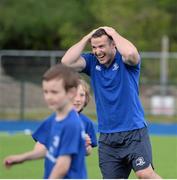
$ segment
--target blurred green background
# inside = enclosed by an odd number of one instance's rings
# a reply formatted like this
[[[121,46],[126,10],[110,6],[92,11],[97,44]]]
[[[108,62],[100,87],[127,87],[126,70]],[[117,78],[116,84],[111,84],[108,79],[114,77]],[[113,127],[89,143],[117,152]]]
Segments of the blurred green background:
[[[10,169],[5,169],[2,164],[4,157],[10,154],[15,153],[21,153],[29,150],[33,148],[34,142],[30,136],[22,134],[10,135],[4,134],[0,134],[0,140],[1,138],[0,145],[1,149],[0,158],[0,163],[1,161],[0,167],[1,171],[0,172],[0,179],[42,179],[43,175],[44,168],[44,164],[43,160],[30,161],[14,166]],[[151,140],[153,148],[153,164],[157,173],[161,175],[165,179],[177,179],[177,156],[176,152],[177,148],[176,146],[177,138],[176,136],[151,136]],[[98,159],[97,148],[94,148],[93,152],[90,156],[86,157],[87,166],[88,172],[88,179],[100,179],[102,178],[98,164]],[[137,179],[133,171],[132,171],[130,179]]]
[[[177,51],[177,12],[176,14],[177,4],[176,0],[135,0],[91,0],[42,0],[0,0],[0,49],[22,49],[45,50],[64,50],[70,46],[85,34],[97,27],[105,25],[114,27],[121,34],[135,43],[139,50],[144,51],[160,51],[160,46],[161,38],[165,33],[170,39],[170,51]]]
[[[177,15],[176,11],[177,7],[177,1],[175,0],[117,0],[67,0],[24,0],[0,0],[0,95],[0,119],[42,119],[49,113],[43,101],[41,90],[41,77],[45,70],[60,60],[67,49],[91,30],[100,26],[111,26],[117,30],[120,34],[134,43],[142,55],[142,67],[140,81],[140,94],[143,105],[145,109],[145,113],[148,120],[167,122],[177,122],[177,94],[176,90],[177,86],[177,73],[176,69],[177,63]],[[175,112],[168,116],[159,115],[154,116],[151,112],[151,98],[155,95],[160,95],[161,87],[161,59],[162,39],[165,35],[169,39],[168,49],[169,54],[167,68],[166,96],[170,95],[174,100],[174,104]],[[96,119],[94,101],[92,101],[86,109],[86,114]],[[90,50],[89,45],[85,50]],[[143,53],[150,53],[144,56]],[[83,77],[88,81],[87,77]]]
[[[168,124],[177,123],[177,73],[176,69],[177,65],[177,0],[37,0],[0,0],[0,120],[41,120],[51,113],[47,108],[43,100],[41,85],[41,75],[52,65],[60,61],[63,55],[68,48],[75,43],[92,30],[100,26],[111,26],[117,30],[120,34],[134,43],[142,55],[142,67],[140,81],[140,95],[145,111],[146,119],[152,122],[156,122]],[[2,166],[2,161],[5,156],[12,153],[19,153],[31,149],[34,144],[31,137],[19,134],[12,136],[0,134],[0,179],[27,178],[42,178],[43,170],[43,161],[25,163],[15,167],[11,171],[5,170]],[[177,141],[176,136],[151,136],[154,159],[154,165],[158,173],[164,178],[177,178]],[[169,41],[168,48],[169,55],[168,59],[167,68],[166,96],[172,96],[175,100],[175,113],[168,115],[161,114],[155,115],[151,113],[151,98],[155,95],[160,95],[161,91],[161,60],[162,40],[163,36],[167,36]],[[87,158],[89,178],[99,179],[101,176],[98,166],[98,162],[97,149],[95,149],[92,156]],[[85,109],[84,113],[94,120],[96,120],[94,97]],[[83,78],[89,82],[89,78],[83,75]],[[90,50],[89,45],[85,50]],[[135,178],[132,172],[131,178]],[[149,55],[143,55],[144,52]]]

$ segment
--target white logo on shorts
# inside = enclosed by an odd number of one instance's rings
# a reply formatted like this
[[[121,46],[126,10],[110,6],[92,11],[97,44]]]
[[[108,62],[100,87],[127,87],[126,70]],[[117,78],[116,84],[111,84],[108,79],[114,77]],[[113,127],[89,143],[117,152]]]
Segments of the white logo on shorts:
[[[136,166],[141,166],[145,164],[144,158],[142,157],[138,157],[136,160]]]

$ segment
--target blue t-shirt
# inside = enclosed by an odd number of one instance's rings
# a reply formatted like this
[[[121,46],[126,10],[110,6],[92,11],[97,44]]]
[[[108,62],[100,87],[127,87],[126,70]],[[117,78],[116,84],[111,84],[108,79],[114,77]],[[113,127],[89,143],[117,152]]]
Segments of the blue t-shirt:
[[[48,178],[51,173],[52,170],[55,165],[56,161],[59,156],[68,155],[72,158],[70,167],[65,177],[63,178],[68,179],[83,179],[87,178],[86,168],[85,161],[85,133],[83,125],[78,115],[78,113],[73,110],[72,109],[66,118],[61,121],[57,121],[56,119],[56,115],[55,113],[48,117],[41,125],[32,136],[34,139],[42,144],[44,144],[47,149],[47,153],[45,159],[45,168],[44,179]]]
[[[54,113],[44,120],[44,121],[40,126],[38,129],[37,134],[36,132],[32,135],[35,140],[35,141],[39,141],[40,143],[45,145],[46,146],[48,145],[46,144],[49,136],[50,136],[50,131],[52,124],[52,122],[55,118],[56,114]],[[81,113],[79,113],[79,116],[82,122],[84,127],[85,133],[89,135],[91,139],[91,146],[96,148],[97,144],[96,129],[94,124],[91,119],[88,118],[88,117]]]
[[[88,134],[91,139],[91,145],[92,147],[96,147],[97,145],[96,131],[93,123],[91,119],[88,118],[88,117],[81,113],[79,113],[79,115],[84,125],[84,127],[86,134]]]
[[[86,66],[82,72],[86,73],[91,79],[91,84],[94,92],[97,112],[98,120],[98,131],[104,133],[112,133],[117,132],[128,131],[145,127],[146,123],[144,117],[144,112],[143,108],[139,99],[139,90],[138,88],[140,72],[140,63],[135,66],[131,66],[127,65],[123,62],[121,54],[118,51],[112,63],[108,68],[104,65],[100,64],[96,57],[92,53],[82,54],[82,56],[86,62]]]

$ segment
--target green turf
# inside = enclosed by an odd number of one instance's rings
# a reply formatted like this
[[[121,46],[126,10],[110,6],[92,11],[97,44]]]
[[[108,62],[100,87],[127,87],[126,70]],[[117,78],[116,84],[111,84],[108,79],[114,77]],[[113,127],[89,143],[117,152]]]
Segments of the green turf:
[[[0,167],[0,179],[38,179],[43,177],[43,160],[32,161],[23,163],[24,164],[17,165],[13,167],[9,170],[6,169],[2,166],[3,158],[7,155],[14,153],[20,153],[29,150],[33,148],[34,143],[31,137],[27,135],[17,134],[19,135],[12,135],[10,136],[6,134],[0,134],[0,162],[1,160]],[[177,179],[177,136],[151,136],[152,143],[153,149],[154,162],[155,170],[164,178],[171,179]],[[98,166],[98,162],[97,149],[94,150],[91,156],[87,157],[87,162],[88,174],[90,179],[100,179],[101,177],[100,171]],[[133,171],[130,178],[135,178]]]

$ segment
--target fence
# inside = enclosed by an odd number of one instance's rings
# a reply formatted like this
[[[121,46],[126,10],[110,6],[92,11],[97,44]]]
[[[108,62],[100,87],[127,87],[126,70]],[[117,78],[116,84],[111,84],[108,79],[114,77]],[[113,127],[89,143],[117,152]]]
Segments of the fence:
[[[64,54],[64,51],[27,51],[5,50],[1,50],[0,53],[0,119],[40,119],[47,115],[49,111],[46,106],[43,99],[41,87],[41,77],[44,72],[51,66],[59,61]],[[177,86],[177,74],[176,70],[177,62],[177,53],[169,53],[164,55],[164,52],[141,52],[142,62],[142,66],[140,84],[140,97],[144,106],[146,114],[161,115],[165,115],[172,116],[177,114],[177,94],[176,90]],[[87,114],[95,114],[95,110],[94,101],[91,101],[89,105],[86,109]]]

